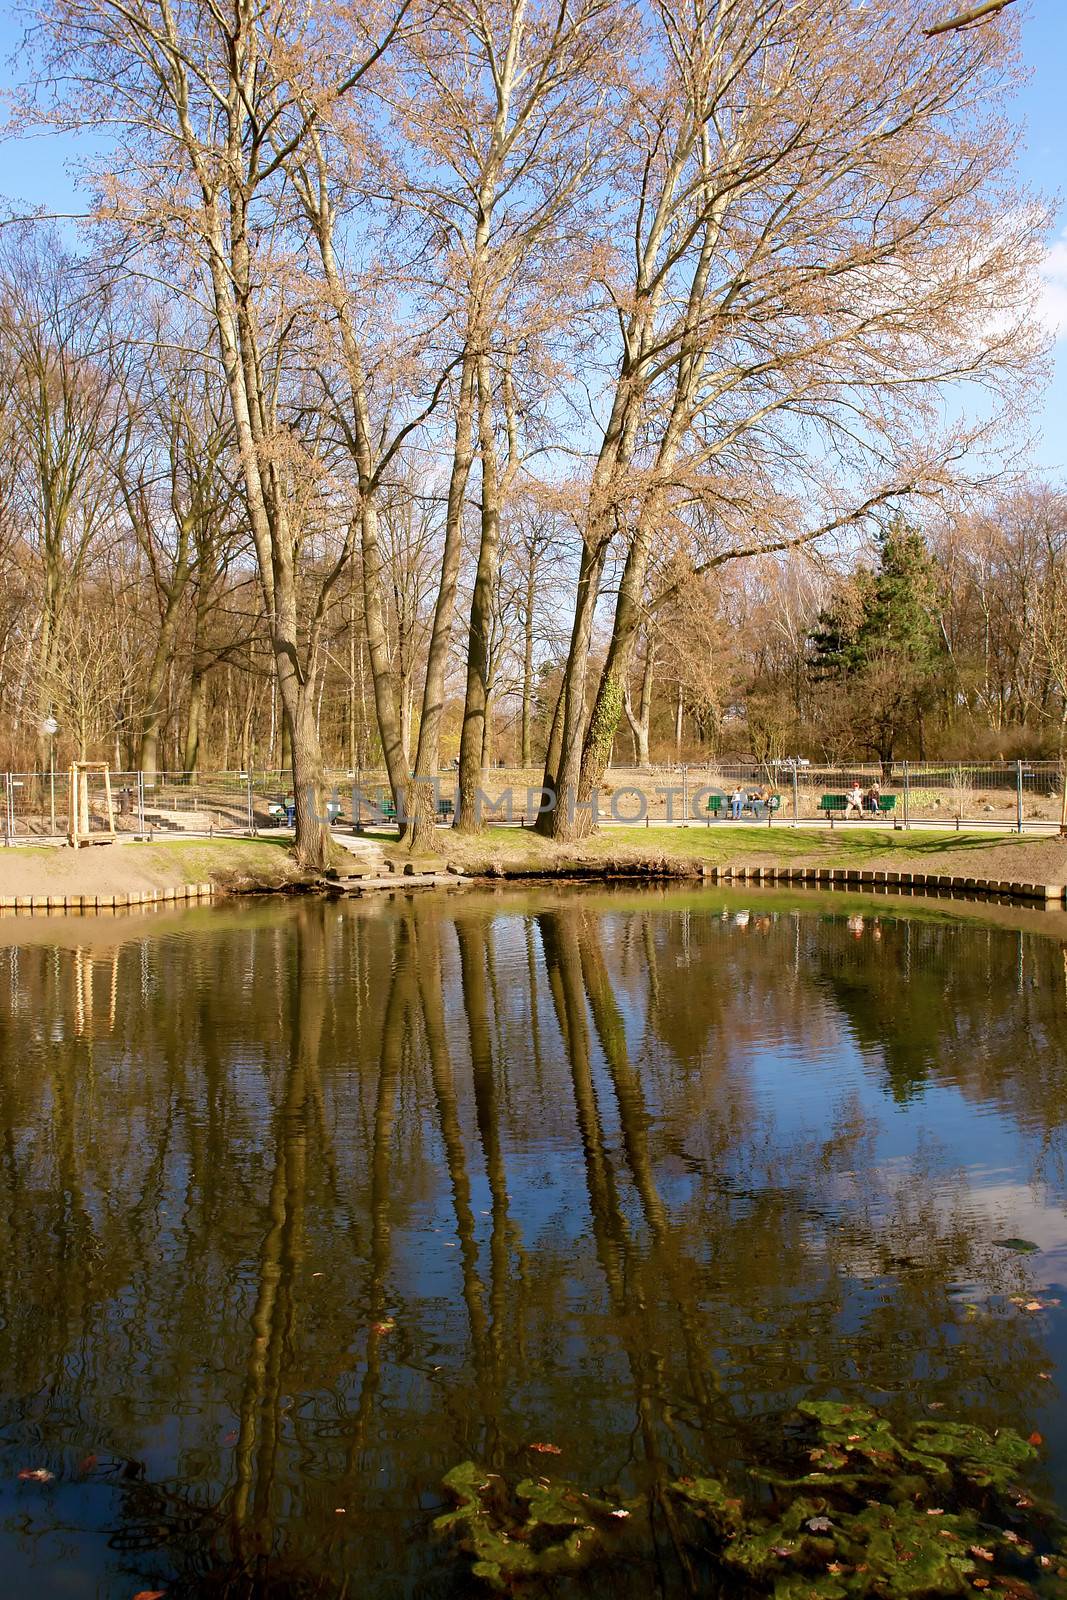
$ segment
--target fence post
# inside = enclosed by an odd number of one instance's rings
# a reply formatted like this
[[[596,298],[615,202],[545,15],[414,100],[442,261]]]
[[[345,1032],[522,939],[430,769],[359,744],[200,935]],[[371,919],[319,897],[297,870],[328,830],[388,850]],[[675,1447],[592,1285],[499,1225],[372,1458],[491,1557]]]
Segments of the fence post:
[[[793,794],[793,826],[797,828],[799,819],[798,784],[798,774],[796,761],[794,760],[791,767],[792,784]]]
[[[13,801],[12,776],[9,771],[5,776],[4,819],[4,840],[5,846],[10,846],[13,823]]]
[[[247,802],[247,813],[248,829],[249,833],[255,836],[255,820],[251,777],[246,778]]]
[[[1067,760],[1061,763],[1061,809],[1060,836],[1067,836]]]
[[[689,817],[688,786],[688,765],[683,765],[683,813],[686,823],[688,823]]]
[[[909,764],[906,759],[903,763],[903,778],[904,782],[903,795],[903,823],[905,830],[910,830],[910,783]]]
[[[144,775],[143,770],[138,770],[137,777],[138,834],[143,838],[145,833],[144,797]]]
[[[1016,760],[1017,832],[1021,834],[1023,830],[1023,768],[1021,760]]]

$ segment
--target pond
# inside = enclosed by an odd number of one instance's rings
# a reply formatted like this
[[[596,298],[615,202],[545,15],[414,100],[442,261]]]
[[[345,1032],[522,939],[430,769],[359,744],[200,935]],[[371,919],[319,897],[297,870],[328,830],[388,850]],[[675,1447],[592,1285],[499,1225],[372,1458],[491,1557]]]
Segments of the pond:
[[[505,1592],[561,1595],[1067,1593],[1067,1432],[1061,1394],[1067,1309],[1067,943],[1057,918],[1019,912],[1015,928],[897,902],[704,891],[443,893],[357,901],[267,900],[154,917],[0,923],[0,1560],[4,1593],[43,1600],[266,1596],[366,1600]]]

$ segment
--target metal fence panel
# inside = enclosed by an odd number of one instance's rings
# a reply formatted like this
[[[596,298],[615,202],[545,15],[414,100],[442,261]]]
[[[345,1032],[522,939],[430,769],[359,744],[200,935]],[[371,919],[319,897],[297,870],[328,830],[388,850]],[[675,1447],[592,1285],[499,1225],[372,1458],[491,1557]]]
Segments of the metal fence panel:
[[[772,819],[780,823],[842,820],[840,801],[856,784],[865,797],[877,783],[884,809],[864,815],[887,826],[986,826],[1002,830],[1059,824],[1065,771],[1059,762],[915,762],[831,764],[724,760],[646,767],[613,766],[605,774],[599,797],[600,814],[605,821],[725,820],[730,807],[711,798],[742,791],[745,819],[769,820],[756,795],[769,789],[778,799]],[[286,826],[291,811],[292,781],[290,772],[261,770],[231,773],[111,773],[116,832],[156,839],[174,836],[247,835]],[[0,773],[0,819],[4,843],[66,837],[68,822],[68,773]],[[323,798],[335,826],[375,825],[388,813],[391,797],[384,769],[328,770]],[[481,776],[486,820],[534,821],[541,781],[540,769],[495,768]],[[88,817],[90,835],[107,831],[103,777],[90,778]],[[438,799],[455,802],[457,774],[453,766],[438,774]]]

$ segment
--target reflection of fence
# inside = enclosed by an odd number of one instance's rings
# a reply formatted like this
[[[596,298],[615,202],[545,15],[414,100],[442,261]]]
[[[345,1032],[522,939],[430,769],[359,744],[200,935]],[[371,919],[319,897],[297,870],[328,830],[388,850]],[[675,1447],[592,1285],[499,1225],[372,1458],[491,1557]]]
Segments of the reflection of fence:
[[[1064,772],[1059,762],[896,762],[888,766],[768,763],[724,761],[648,768],[611,767],[599,791],[599,812],[605,820],[652,822],[707,817],[710,792],[728,796],[740,788],[745,801],[745,817],[766,814],[747,800],[766,787],[781,798],[775,815],[778,822],[826,820],[825,796],[844,796],[857,784],[865,796],[876,782],[889,808],[880,817],[884,825],[983,824],[1003,829],[1060,822]],[[247,835],[284,825],[293,782],[287,772],[259,771],[250,774],[111,773],[116,832],[155,839],[171,836]],[[65,837],[68,817],[68,774],[64,772],[0,774],[3,841],[10,842]],[[326,773],[323,807],[339,825],[380,821],[390,793],[384,770]],[[496,768],[482,776],[483,813],[487,821],[531,821],[539,804],[541,770]],[[108,833],[102,788],[89,798],[89,838]],[[446,802],[455,798],[456,772],[451,769],[438,777],[438,798]]]

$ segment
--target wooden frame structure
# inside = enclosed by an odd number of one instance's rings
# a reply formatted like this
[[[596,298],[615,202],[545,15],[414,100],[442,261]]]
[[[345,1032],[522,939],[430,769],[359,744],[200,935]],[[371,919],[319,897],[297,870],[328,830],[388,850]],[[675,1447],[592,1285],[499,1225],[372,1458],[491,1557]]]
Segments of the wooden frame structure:
[[[83,844],[115,842],[116,837],[113,802],[110,778],[110,765],[106,762],[81,761],[72,763],[69,770],[68,801],[68,841],[75,850]],[[89,811],[88,775],[103,774],[107,814],[107,830],[102,834],[92,835],[90,830]]]

